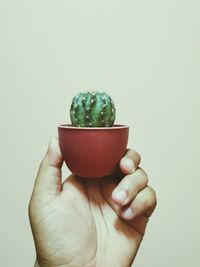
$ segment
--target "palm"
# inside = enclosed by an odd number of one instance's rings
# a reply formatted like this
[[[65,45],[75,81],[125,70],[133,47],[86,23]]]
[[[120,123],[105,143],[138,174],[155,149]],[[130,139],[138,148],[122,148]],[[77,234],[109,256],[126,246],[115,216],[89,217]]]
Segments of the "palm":
[[[114,203],[112,202],[111,195],[113,188],[117,185],[111,179],[91,180],[87,180],[79,179],[74,176],[70,176],[66,181],[60,194],[49,202],[41,207],[37,213],[37,219],[40,223],[35,234],[35,238],[42,236],[42,241],[38,242],[40,246],[37,250],[44,262],[49,263],[53,266],[61,265],[66,267],[79,266],[107,266],[111,267],[126,266],[130,266],[136,254],[139,245],[143,236],[147,221],[146,217],[142,216],[129,223],[121,219],[116,213],[113,208]]]

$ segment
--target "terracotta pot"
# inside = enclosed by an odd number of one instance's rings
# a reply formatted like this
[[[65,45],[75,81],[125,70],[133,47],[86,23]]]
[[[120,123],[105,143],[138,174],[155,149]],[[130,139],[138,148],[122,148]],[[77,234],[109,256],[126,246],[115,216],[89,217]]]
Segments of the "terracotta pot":
[[[121,158],[125,155],[128,139],[129,127],[124,125],[115,125],[112,127],[101,127],[97,128],[91,127],[74,127],[70,125],[59,125],[58,128],[59,142],[63,158],[70,171],[74,174],[82,177],[95,178],[111,175],[113,174],[117,167]]]

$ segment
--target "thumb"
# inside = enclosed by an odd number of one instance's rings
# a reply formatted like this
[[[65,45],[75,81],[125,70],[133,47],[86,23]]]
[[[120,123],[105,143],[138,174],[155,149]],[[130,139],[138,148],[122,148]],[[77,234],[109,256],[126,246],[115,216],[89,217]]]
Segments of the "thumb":
[[[36,179],[34,187],[33,193],[42,196],[46,195],[45,196],[49,195],[50,196],[56,196],[60,193],[62,185],[62,180],[61,182],[62,174],[61,169],[63,162],[63,161],[57,137],[52,137],[49,142],[48,148],[47,152],[40,165],[38,173]]]

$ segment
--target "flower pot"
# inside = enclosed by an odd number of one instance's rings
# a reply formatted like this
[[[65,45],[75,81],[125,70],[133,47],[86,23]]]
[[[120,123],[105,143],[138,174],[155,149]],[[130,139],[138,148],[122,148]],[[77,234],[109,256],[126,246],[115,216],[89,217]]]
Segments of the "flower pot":
[[[70,125],[60,125],[58,128],[59,142],[63,158],[70,171],[74,174],[83,177],[93,178],[97,178],[106,176],[111,175],[115,172],[120,160],[126,152],[126,148],[128,140],[129,127],[124,125],[115,125],[112,127],[94,128],[85,127],[87,128],[79,127],[74,127]]]
[[[59,125],[58,128],[59,142],[63,158],[70,171],[74,174],[82,177],[93,178],[97,178],[112,175],[115,171],[118,165],[121,158],[125,155],[128,139],[129,127],[124,125],[115,125],[112,127],[102,127],[97,128],[91,127],[74,127],[70,125]]]

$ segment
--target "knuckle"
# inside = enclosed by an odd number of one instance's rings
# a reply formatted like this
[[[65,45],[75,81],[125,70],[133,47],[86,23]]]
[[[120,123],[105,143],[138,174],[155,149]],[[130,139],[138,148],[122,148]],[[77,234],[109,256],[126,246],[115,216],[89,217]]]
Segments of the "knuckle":
[[[137,166],[138,164],[138,167],[141,161],[141,156],[138,151],[134,150],[132,150],[132,152],[133,158]]]
[[[148,175],[144,169],[143,168],[139,168],[141,173],[141,175],[148,177]]]
[[[126,179],[124,179],[122,183],[123,183],[123,187],[125,187],[129,191],[135,194],[136,194],[142,189],[146,187],[148,183],[148,179],[147,175],[142,172],[141,173],[138,169],[134,174],[127,176]]]
[[[128,149],[126,154],[128,158],[130,158],[135,161],[137,161],[135,162],[139,165],[141,161],[141,156],[138,151],[137,151],[133,149]]]
[[[151,209],[155,207],[157,203],[156,194],[154,189],[149,187],[144,188],[146,189],[144,194],[143,194],[139,200],[141,206],[146,209],[150,209],[151,207]]]
[[[151,208],[155,207],[157,204],[157,199],[155,190],[151,187],[148,187],[149,193],[149,204]]]
[[[157,201],[157,197],[156,192],[153,188],[149,186],[149,188],[148,186],[152,199],[155,201]]]
[[[140,206],[142,206],[144,208],[149,208],[150,204],[149,198],[145,196],[143,196],[140,200]]]
[[[139,186],[142,186],[147,185],[148,181],[148,176],[147,174],[143,169],[139,168],[137,174],[135,178],[136,182]]]
[[[138,166],[140,164],[141,160],[141,156],[138,151],[135,151],[136,156],[138,161]]]
[[[135,150],[131,148],[130,147],[127,151],[127,154],[132,155],[135,153]]]
[[[142,197],[139,202],[140,206],[145,207],[145,209],[148,205],[148,201],[147,198],[143,197]]]
[[[145,187],[145,189],[139,193],[138,198],[136,197],[137,200],[135,202],[136,209],[142,213],[146,214],[146,216],[150,217],[155,208],[157,203],[155,191],[153,188]]]
[[[143,170],[143,176],[142,174],[143,180],[143,181],[146,185],[148,182],[148,176]]]

